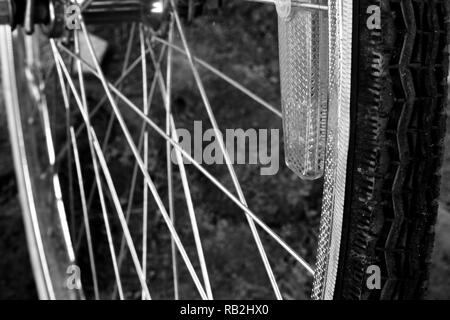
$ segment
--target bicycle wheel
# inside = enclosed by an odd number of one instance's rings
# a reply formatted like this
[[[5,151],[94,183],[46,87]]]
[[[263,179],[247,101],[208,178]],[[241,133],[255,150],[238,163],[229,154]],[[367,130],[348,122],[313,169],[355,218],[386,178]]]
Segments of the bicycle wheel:
[[[2,26],[2,71],[5,96],[19,190],[35,277],[41,298],[204,298],[306,298],[299,287],[312,288],[314,299],[417,298],[423,294],[436,214],[445,125],[447,59],[446,50],[448,5],[442,1],[351,1],[314,1],[308,12],[327,11],[329,26],[329,105],[324,194],[315,271],[307,261],[314,262],[315,247],[307,249],[303,246],[315,236],[285,231],[281,220],[270,216],[270,208],[256,215],[252,210],[253,198],[245,194],[245,185],[239,178],[221,134],[200,67],[211,71],[268,110],[275,120],[263,119],[270,127],[283,113],[242,85],[209,64],[193,55],[184,21],[200,14],[204,1],[151,1],[153,17],[142,19],[140,0],[115,2],[95,0],[82,3],[83,18],[74,32],[63,31],[59,20],[63,1],[36,2],[52,10],[36,18],[44,27],[44,34],[36,30],[32,36],[26,36],[23,30],[32,31],[26,20],[14,33]],[[183,68],[193,74],[184,90],[198,89],[203,112],[199,118],[209,122],[218,152],[222,152],[224,169],[212,169],[187,152],[176,123],[184,123],[186,114],[175,99],[177,77],[185,74]],[[283,172],[280,181],[269,184],[272,188],[295,189],[294,197],[299,197],[298,190],[306,186]],[[111,61],[99,62],[106,48],[100,38],[112,38],[118,53]],[[366,282],[370,265],[380,267],[380,286],[372,289]],[[256,4],[226,4],[231,24],[238,9],[252,11]],[[232,220],[222,211],[239,212],[249,226],[246,231]],[[292,8],[293,22],[305,8]],[[16,2],[16,12],[28,8],[23,2]],[[248,179],[253,184],[271,183],[262,179]],[[187,58],[183,65],[175,57],[176,52]],[[235,266],[230,268],[231,256],[240,256]],[[191,172],[189,164],[203,175]],[[214,187],[220,189],[220,196],[210,189]],[[282,202],[288,198],[273,197]]]
[[[356,78],[352,121],[356,123],[351,144],[352,156],[349,162],[346,206],[344,214],[343,244],[335,294],[337,298],[416,299],[424,296],[429,275],[430,256],[433,244],[440,186],[440,170],[442,163],[446,125],[448,58],[447,42],[448,36],[448,2],[432,1],[380,1],[381,31],[369,30],[365,21],[359,21],[358,58],[354,65]],[[380,292],[372,292],[360,282],[368,265],[380,266],[383,280]],[[360,1],[356,11],[361,15],[370,11],[371,2]]]
[[[345,204],[343,209],[342,234],[334,291],[328,294],[337,299],[418,299],[424,296],[427,281],[437,213],[446,122],[448,59],[447,45],[448,25],[448,3],[436,1],[407,1],[354,1],[355,22],[354,26],[353,55],[350,147],[346,173]],[[381,278],[376,291],[370,283],[369,275],[379,271]],[[324,225],[329,223],[325,218]]]

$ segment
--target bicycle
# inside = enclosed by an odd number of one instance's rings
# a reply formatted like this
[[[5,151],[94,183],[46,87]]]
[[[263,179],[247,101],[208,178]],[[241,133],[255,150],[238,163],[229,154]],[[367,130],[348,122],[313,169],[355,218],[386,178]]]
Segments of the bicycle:
[[[407,299],[423,297],[425,291],[437,209],[445,130],[448,63],[447,43],[449,4],[440,0],[317,0],[313,1],[245,0],[239,5],[275,4],[278,15],[279,31],[282,110],[273,106],[234,79],[193,54],[186,35],[186,23],[201,15],[210,0],[128,0],[124,1],[2,0],[0,4],[2,79],[18,188],[34,275],[40,298],[47,299],[154,298],[154,287],[174,286],[170,294],[176,299],[190,295],[191,288],[202,299],[214,299],[214,287],[202,236],[207,231],[199,229],[198,200],[194,198],[185,162],[196,168],[208,182],[221,191],[244,215],[267,279],[266,283],[276,299],[287,298],[277,281],[276,265],[283,259],[283,267],[298,273],[298,267],[285,267],[294,261],[304,270],[294,280],[313,278],[312,299]],[[278,119],[283,117],[287,165],[299,176],[309,181],[325,176],[319,238],[315,261],[309,261],[300,255],[250,208],[222,136],[199,67],[214,73],[243,94],[255,100]],[[229,180],[221,182],[182,146],[175,119],[176,109],[172,93],[175,52],[185,57],[223,157]],[[105,49],[94,45],[93,34],[107,33],[119,28],[126,43],[119,75],[107,74],[100,61]],[[373,265],[381,272],[380,287],[373,291],[367,284],[368,271]],[[164,165],[154,169],[159,149],[152,144],[152,133],[163,139]],[[268,256],[268,238],[288,253],[275,259]],[[151,273],[157,262],[172,270],[157,271],[173,281],[160,283]],[[148,232],[164,224],[170,236],[151,240]],[[176,199],[183,194],[187,209],[186,216],[175,215]],[[142,90],[137,94],[126,83],[126,77],[137,76]],[[170,261],[158,253],[150,240],[160,242],[170,253]],[[162,121],[150,115],[152,105],[159,98]],[[112,142],[129,146],[113,155],[106,153]],[[190,241],[176,222],[179,218],[191,228]],[[89,92],[92,77],[103,91],[101,96]],[[104,251],[112,263],[108,268],[98,265]],[[139,197],[143,200],[136,219],[133,202]],[[132,165],[122,163],[121,152],[134,159]],[[132,116],[139,118],[139,124],[130,125]],[[73,19],[74,25],[67,25],[68,12]],[[156,181],[162,176],[166,181],[163,186]],[[174,44],[177,31],[180,45]],[[119,124],[120,133],[115,133],[115,124]]]

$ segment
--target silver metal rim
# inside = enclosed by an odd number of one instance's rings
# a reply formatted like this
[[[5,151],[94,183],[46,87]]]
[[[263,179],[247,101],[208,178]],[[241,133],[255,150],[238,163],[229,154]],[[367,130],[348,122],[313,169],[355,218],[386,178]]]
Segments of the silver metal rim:
[[[330,126],[335,129],[330,131],[328,137],[326,170],[323,202],[321,218],[321,223],[313,292],[313,299],[331,300],[334,296],[340,252],[346,184],[347,159],[349,147],[350,129],[350,111],[352,55],[353,17],[353,0],[329,0],[330,41],[330,95],[329,102],[330,114],[329,118]]]

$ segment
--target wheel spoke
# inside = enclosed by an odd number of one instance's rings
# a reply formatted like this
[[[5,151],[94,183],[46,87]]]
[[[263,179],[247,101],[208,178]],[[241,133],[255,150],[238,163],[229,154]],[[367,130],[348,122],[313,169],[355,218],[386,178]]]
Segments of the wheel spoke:
[[[71,223],[70,224],[72,237],[75,239],[76,237],[76,227],[75,212],[73,190],[74,192],[73,185],[73,163],[72,154],[69,149],[67,153],[67,166],[68,178],[69,200],[69,207],[71,219]],[[71,139],[71,135],[70,131],[71,125],[70,101],[65,105],[65,110],[66,132],[66,139],[70,141]],[[70,100],[70,95],[69,98]]]
[[[173,193],[173,175],[171,153],[172,149],[170,143],[166,142],[166,153],[168,193],[169,214],[173,224],[175,225],[175,217]],[[167,85],[168,89],[165,96],[166,116],[166,135],[171,136],[170,118],[171,112],[171,91],[170,91],[172,83],[172,49],[168,47],[167,58]],[[179,300],[179,281],[177,260],[175,243],[172,237],[171,239],[171,250],[174,287],[174,294],[175,300]],[[173,21],[171,20],[168,34],[169,42],[172,42],[173,36]],[[161,73],[159,68],[156,75],[159,81],[162,79],[158,76],[162,74]],[[212,299],[208,291],[208,285],[206,287],[208,298]],[[150,45],[149,49],[152,50]]]
[[[81,7],[81,11],[83,11],[88,7],[90,6],[93,1],[96,1],[94,0],[75,0],[79,5],[81,1],[80,9]]]
[[[86,237],[87,241],[89,258],[92,276],[94,289],[94,294],[96,301],[100,298],[98,286],[97,272],[95,262],[93,246],[89,220],[89,216],[86,203],[86,199],[84,187],[84,183],[79,156],[79,152],[76,139],[75,132],[71,125],[70,129],[74,158],[78,181],[80,195],[81,195],[82,208],[84,221],[84,227],[86,231]]]
[[[148,214],[148,190],[145,180],[143,182],[143,203],[142,238],[142,264],[144,279],[148,278],[147,277],[147,258]],[[147,117],[149,113],[148,96],[147,64],[145,45],[143,25],[140,25],[139,32],[140,39],[142,73],[143,112]],[[145,126],[144,135],[144,142],[143,140],[144,147],[143,153],[144,165],[145,171],[148,171],[149,143],[148,128],[149,127]],[[145,299],[145,293],[146,292],[142,291],[142,299]]]

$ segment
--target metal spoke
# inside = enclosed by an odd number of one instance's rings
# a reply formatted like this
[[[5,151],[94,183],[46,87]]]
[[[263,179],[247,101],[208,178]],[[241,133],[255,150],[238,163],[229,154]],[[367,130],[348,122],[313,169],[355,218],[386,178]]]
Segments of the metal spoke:
[[[69,200],[69,207],[71,219],[71,223],[70,224],[72,236],[75,240],[76,236],[76,227],[75,212],[73,192],[74,188],[73,187],[73,167],[72,154],[69,149],[67,153],[67,164],[68,178]],[[71,136],[70,129],[71,125],[70,102],[70,100],[65,107],[66,134],[66,139],[71,141]]]
[[[153,121],[148,117],[146,117],[140,109],[117,89],[111,84],[109,84],[109,88],[113,92],[134,112],[157,132],[162,137],[171,143],[174,148],[175,148],[206,177],[249,216],[266,232],[297,261],[312,275],[314,275],[314,269],[301,257],[279,236],[256,215],[235,196],[220,182],[208,171],[192,157],[189,153],[184,150],[180,144],[175,141],[170,137],[166,135],[165,130],[163,130]],[[62,45],[59,47],[68,54],[80,59],[83,63],[96,77],[100,77],[94,68],[90,64],[80,57],[76,55]],[[172,117],[171,117],[172,129],[176,128]]]
[[[144,180],[143,183],[143,209],[142,232],[142,264],[144,279],[146,279],[147,275],[147,257],[148,223],[148,189]],[[145,48],[145,44],[144,35],[143,25],[141,23],[139,30],[140,43],[142,60],[142,78],[143,110],[145,115],[148,116],[149,113],[148,96],[147,63]],[[145,171],[148,171],[149,143],[148,128],[149,127],[145,126],[144,135],[144,147],[143,153],[144,165]],[[145,293],[146,292],[142,291],[142,298],[145,299]]]
[[[182,25],[176,9],[176,4],[174,0],[170,0],[172,6],[173,16],[175,19],[182,42],[187,55],[188,60],[198,88],[202,97],[202,99],[215,133],[216,139],[224,156],[227,167],[240,200],[246,207],[247,205],[245,197],[228,153],[226,149],[225,144],[222,137],[203,85],[201,78],[196,68],[188,45],[186,39]],[[277,299],[281,300],[282,297],[272,269],[263,245],[253,220],[247,215],[246,216],[247,220],[262,260]]]
[[[94,255],[91,232],[90,229],[89,216],[86,204],[86,199],[84,187],[84,183],[79,156],[79,153],[76,139],[74,130],[71,125],[70,130],[72,143],[75,163],[78,181],[80,195],[81,195],[82,208],[87,241],[89,258],[92,276],[94,289],[94,294],[96,301],[100,298],[98,286],[97,274]]]
[[[137,163],[135,163],[133,170],[130,186],[127,207],[125,212],[126,222],[128,226],[131,216],[134,199],[138,172],[139,167]],[[118,263],[119,271],[120,273],[125,258],[126,250],[125,252],[126,241],[124,235],[122,234],[119,251],[118,258]],[[143,124],[141,129],[141,133],[139,138],[138,147],[139,152],[141,152],[144,140],[144,136],[145,124]],[[117,293],[117,286],[114,286],[112,297],[113,300],[115,300]]]
[[[95,0],[85,0],[81,1],[79,0],[74,0],[78,2],[76,3],[82,2],[80,7],[81,9],[81,11],[83,11]]]
[[[173,200],[173,174],[171,156],[171,147],[170,143],[166,142],[166,155],[167,173],[168,195],[169,213],[173,224],[175,225],[174,198]],[[167,54],[167,83],[168,89],[165,96],[166,116],[166,135],[171,136],[170,120],[171,110],[171,94],[170,90],[172,82],[172,49],[169,47]],[[171,238],[171,250],[174,285],[174,292],[175,300],[179,300],[179,286],[178,271],[176,251],[176,247],[173,238]],[[173,36],[173,21],[171,20],[168,34],[169,42],[172,42]],[[158,76],[162,74],[159,68],[155,73],[158,80],[162,79]],[[208,285],[207,287],[208,298],[212,299],[208,292]],[[164,95],[163,91],[161,94]],[[156,71],[156,64],[155,69]]]

